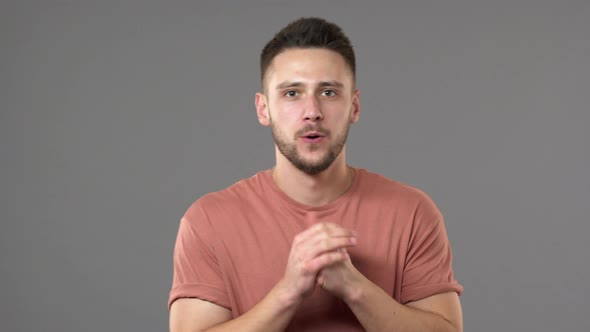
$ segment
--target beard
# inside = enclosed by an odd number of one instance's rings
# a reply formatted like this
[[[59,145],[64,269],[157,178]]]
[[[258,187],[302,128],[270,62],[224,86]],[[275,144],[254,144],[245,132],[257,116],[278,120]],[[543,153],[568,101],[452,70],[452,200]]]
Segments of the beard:
[[[299,170],[309,175],[316,175],[324,171],[331,165],[341,152],[346,142],[350,125],[348,122],[344,129],[336,134],[333,141],[324,155],[318,161],[310,161],[303,158],[299,152],[295,141],[289,141],[284,133],[270,119],[272,135],[275,143],[282,155],[293,165]],[[323,134],[328,138],[332,138],[331,132],[320,127],[308,125],[295,134],[296,139],[308,131],[317,131]],[[319,150],[320,144],[311,144],[306,146],[311,152]]]

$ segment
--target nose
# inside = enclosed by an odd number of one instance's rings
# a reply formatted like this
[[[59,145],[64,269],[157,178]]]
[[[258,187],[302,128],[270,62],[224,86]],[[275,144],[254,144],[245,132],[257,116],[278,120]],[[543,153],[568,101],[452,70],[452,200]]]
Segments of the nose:
[[[321,106],[319,101],[317,97],[315,96],[310,96],[309,99],[308,97],[304,106],[305,107],[304,112],[304,120],[309,121],[315,122],[320,120],[323,119],[323,115],[321,111]]]

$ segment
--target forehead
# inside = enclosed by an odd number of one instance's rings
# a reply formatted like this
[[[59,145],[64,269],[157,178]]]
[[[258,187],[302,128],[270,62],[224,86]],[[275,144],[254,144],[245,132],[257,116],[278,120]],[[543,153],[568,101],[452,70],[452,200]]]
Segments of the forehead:
[[[297,81],[306,84],[311,84],[328,81],[337,81],[346,86],[352,86],[353,81],[352,72],[345,60],[340,54],[332,50],[316,48],[294,49],[288,49],[280,53],[274,58],[269,67],[265,76],[265,81],[270,89],[286,81]]]

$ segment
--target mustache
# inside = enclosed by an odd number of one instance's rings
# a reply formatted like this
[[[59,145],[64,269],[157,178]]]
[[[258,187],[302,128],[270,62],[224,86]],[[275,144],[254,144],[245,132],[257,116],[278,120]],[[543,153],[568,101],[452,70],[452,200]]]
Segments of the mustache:
[[[317,132],[322,134],[326,136],[329,136],[330,132],[330,130],[325,129],[321,127],[309,125],[308,125],[303,128],[299,130],[296,132],[296,136],[300,136],[308,132]]]

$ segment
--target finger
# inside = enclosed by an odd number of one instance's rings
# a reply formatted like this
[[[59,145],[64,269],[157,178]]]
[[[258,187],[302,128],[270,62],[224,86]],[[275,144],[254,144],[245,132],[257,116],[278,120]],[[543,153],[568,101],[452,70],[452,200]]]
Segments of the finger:
[[[325,235],[329,235],[332,237],[347,237],[356,236],[356,232],[352,230],[347,229],[336,224],[324,222],[325,223],[319,223],[309,228],[303,232],[297,235],[294,240],[294,244],[298,244],[306,242],[316,237]]]
[[[313,259],[306,262],[304,267],[306,271],[310,274],[317,274],[320,270],[332,265],[342,262],[346,260],[348,255],[338,251],[331,251],[333,252],[328,252],[321,255]]]
[[[347,235],[354,235],[357,233],[354,231],[346,228],[338,224],[330,222],[318,222],[309,228],[315,234],[324,232],[328,234],[337,236],[342,234]]]
[[[309,244],[304,251],[301,256],[304,260],[308,259],[312,259],[318,256],[328,252],[334,251],[339,252],[342,248],[345,251],[340,253],[346,254],[345,248],[351,247],[355,246],[357,242],[356,238],[352,237],[340,237],[338,238],[323,238]]]

